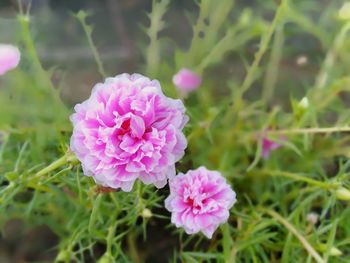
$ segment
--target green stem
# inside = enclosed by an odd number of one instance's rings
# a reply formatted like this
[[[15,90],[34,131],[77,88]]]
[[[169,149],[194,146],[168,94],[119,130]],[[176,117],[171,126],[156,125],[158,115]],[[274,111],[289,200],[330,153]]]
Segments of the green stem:
[[[276,212],[272,210],[261,208],[260,210],[269,215],[289,230],[294,236],[298,238],[301,243],[310,255],[315,259],[317,263],[326,263],[326,262],[317,252],[295,227],[279,214]]]
[[[106,251],[109,255],[112,255],[112,249],[114,241],[115,232],[118,225],[119,224],[113,223],[113,225],[109,226],[106,241],[107,246]]]
[[[273,95],[277,81],[278,77],[279,65],[282,55],[282,50],[284,42],[284,22],[282,22],[277,26],[275,34],[271,53],[271,57],[269,63],[267,67],[267,71],[264,79],[262,97],[267,106]]]
[[[138,254],[136,244],[135,232],[133,231],[127,235],[127,242],[130,255],[132,262],[139,263],[141,262],[141,260]]]
[[[160,1],[152,1],[152,10],[150,14],[149,13],[150,25],[147,30],[147,34],[149,38],[149,44],[146,50],[146,70],[147,74],[154,77],[157,74],[160,63],[161,58],[160,57],[160,51],[158,35],[160,31],[164,28],[164,23],[163,18],[167,10],[167,8],[170,2],[169,0],[164,0]]]
[[[314,128],[301,128],[291,129],[269,130],[265,129],[267,128],[262,128],[262,130],[249,132],[244,131],[240,134],[240,138],[243,140],[249,140],[253,139],[255,140],[259,138],[272,135],[272,136],[287,135],[309,134],[326,134],[340,132],[350,132],[350,127],[330,127],[320,128],[316,127]],[[231,137],[234,132],[234,130],[233,129],[232,131],[230,131]],[[188,138],[193,139],[191,133],[188,137]]]
[[[306,134],[325,133],[344,132],[350,132],[350,127],[329,127],[321,128],[315,127],[317,128],[304,128],[292,129],[272,130],[268,130],[264,131],[268,134],[273,135],[278,135],[297,134]]]
[[[337,188],[339,185],[340,184],[333,183],[323,182],[313,179],[297,174],[289,172],[282,171],[262,170],[261,173],[272,176],[276,176],[287,177],[298,181],[302,181],[312,185],[317,186],[323,189],[328,190]]]
[[[100,74],[103,78],[106,78],[107,76],[105,71],[103,65],[102,59],[101,59],[96,47],[94,43],[92,38],[92,34],[93,28],[86,23],[86,18],[88,15],[87,13],[83,11],[80,11],[75,15],[80,22],[83,28],[85,34],[88,41],[89,46],[92,52],[97,65],[98,70]]]
[[[22,13],[24,11],[20,11],[22,12],[18,16],[18,20],[20,24],[21,28],[22,38],[29,56],[33,64],[35,71],[38,75],[39,80],[37,81],[42,85],[37,86],[42,87],[49,88],[49,93],[60,111],[67,109],[60,99],[59,95],[45,70],[42,66],[32,38],[30,32],[30,20],[29,16]]]
[[[237,113],[242,105],[241,101],[245,92],[249,90],[255,79],[259,66],[260,62],[268,47],[276,28],[280,23],[280,19],[282,16],[286,4],[286,0],[283,0],[277,10],[274,18],[271,24],[267,33],[263,35],[260,43],[260,47],[256,54],[255,53],[255,58],[248,70],[245,78],[240,88],[237,93],[233,93],[232,102],[233,100],[233,105],[227,112],[225,119],[226,122],[229,121],[234,115],[236,111]]]
[[[40,61],[32,39],[30,34],[30,30],[29,26],[30,24],[30,20],[28,16],[26,15],[21,14],[17,16],[21,27],[23,41],[26,47],[29,56],[34,66],[36,71],[39,75],[40,80],[51,88],[53,88],[53,86],[51,82],[48,78],[42,66]]]
[[[344,41],[347,37],[347,33],[350,29],[350,22],[347,22],[341,29],[337,36],[336,36],[332,47],[328,52],[326,55],[325,59],[320,72],[319,73],[316,78],[315,87],[317,89],[321,89],[325,87],[327,83],[331,70],[334,65],[337,56],[340,49],[343,45]]]
[[[78,160],[74,154],[70,152],[67,152],[66,154],[49,165],[38,172],[37,172],[35,176],[42,176],[68,163],[76,162]]]
[[[201,75],[205,68],[206,68],[218,58],[224,55],[227,51],[231,50],[231,51],[243,45],[258,34],[257,33],[256,31],[250,32],[244,32],[238,35],[237,34],[238,29],[241,29],[238,27],[233,30],[228,32],[210,51],[210,53],[203,58],[200,63],[196,68],[196,72],[200,73]],[[230,43],[230,45],[227,44]]]

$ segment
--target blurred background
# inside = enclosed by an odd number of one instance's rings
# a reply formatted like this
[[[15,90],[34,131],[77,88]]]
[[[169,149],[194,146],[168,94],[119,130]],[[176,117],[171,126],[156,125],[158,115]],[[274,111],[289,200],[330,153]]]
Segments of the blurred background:
[[[73,14],[85,9],[90,15],[86,21],[94,27],[93,38],[109,75],[116,75],[123,72],[142,72],[145,59],[140,51],[146,48],[148,39],[142,28],[149,24],[146,13],[151,11],[152,1],[148,0],[32,0],[30,9],[31,19],[31,30],[40,59],[46,69],[54,68],[53,81],[62,84],[62,95],[67,105],[72,105],[87,98],[94,84],[101,81],[92,53],[81,25]],[[312,82],[319,68],[319,62],[323,59],[324,53],[321,42],[308,32],[300,31],[296,25],[286,25],[285,45],[278,82],[280,86],[272,103],[288,102],[291,94],[297,97],[303,97],[308,84]],[[58,239],[45,224],[34,228],[29,227],[19,218],[7,222],[0,238],[0,262],[25,262],[52,261],[56,255],[55,245]],[[195,21],[198,10],[195,1],[183,0],[171,1],[169,11],[165,14],[166,28],[160,33],[163,38],[161,48],[162,60],[172,60],[174,48],[179,47],[185,50],[190,44],[192,33],[191,21]],[[207,69],[204,79],[209,78],[214,82],[232,76],[242,80],[245,70],[242,64],[242,57],[252,57],[258,48],[259,39],[256,39],[243,48],[240,53],[228,53],[221,64]],[[325,24],[324,29],[332,33],[337,25],[332,24],[326,25],[330,18],[341,5],[342,1],[334,0],[301,0],[294,1],[299,10],[309,14],[309,18]],[[17,43],[20,29],[16,17],[18,11],[17,0],[0,0],[0,43]],[[245,8],[252,8],[254,16],[260,16],[270,22],[279,1],[257,0],[236,0],[235,8],[230,15],[231,20],[236,20]],[[226,82],[220,82],[216,89],[226,89]],[[26,67],[26,57],[22,57],[21,67]],[[159,261],[148,262],[165,262],[161,255],[157,255]],[[247,96],[255,97],[254,89]],[[162,233],[158,233],[160,243],[162,239]],[[0,78],[0,88],[4,84]],[[28,5],[30,1],[22,1]],[[329,41],[333,36],[329,35]]]
[[[88,45],[83,29],[73,14],[80,10],[84,10],[91,14],[86,21],[94,27],[93,38],[108,73],[114,75],[124,72],[141,72],[144,61],[141,51],[148,45],[148,38],[142,29],[150,24],[146,14],[151,10],[152,0],[31,0],[31,31],[41,60],[46,68],[55,67],[55,74],[58,79],[64,78],[63,96],[67,102],[73,104],[87,97],[94,83],[100,80],[91,50]],[[299,32],[297,24],[286,25],[288,37],[283,55],[281,75],[278,81],[287,83],[286,89],[279,89],[281,97],[288,96],[290,88],[288,80],[292,80],[302,84],[306,81],[312,80],[318,68],[318,64],[322,50],[321,43],[314,37],[306,32]],[[191,21],[195,22],[198,11],[195,1],[177,0],[171,2],[165,18],[166,27],[161,33],[162,40],[161,51],[164,60],[172,60],[173,51],[177,47],[185,49],[189,47],[192,35]],[[17,0],[0,0],[0,38],[1,42],[15,43],[19,32],[19,25],[15,18],[17,10]],[[252,56],[258,47],[258,41],[254,41],[242,50],[242,54],[227,54],[225,61],[216,67],[210,69],[218,79],[229,76],[236,75],[239,79],[243,78],[245,70],[242,66],[242,57],[247,54]],[[330,14],[334,15],[334,10],[341,6],[342,0],[331,0],[298,0],[294,1],[299,10],[308,13],[310,20],[319,19],[322,13],[322,20],[325,24]],[[234,8],[230,15],[231,20],[236,20],[246,8],[252,8],[255,16],[260,16],[265,19],[271,20],[279,1],[275,0],[266,1],[260,0],[236,0]],[[297,89],[293,91],[299,97],[305,92]],[[328,29],[332,30],[333,25],[328,25]],[[25,61],[21,61],[21,66],[25,65]]]

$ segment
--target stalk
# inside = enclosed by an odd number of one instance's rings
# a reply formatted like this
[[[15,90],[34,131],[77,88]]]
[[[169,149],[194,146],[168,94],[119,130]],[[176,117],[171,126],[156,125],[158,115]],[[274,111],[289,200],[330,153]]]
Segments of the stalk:
[[[35,174],[36,177],[39,177],[47,174],[51,172],[68,163],[73,163],[77,161],[79,161],[78,160],[74,154],[72,152],[68,151],[65,155],[61,157],[52,163]]]
[[[291,179],[293,179],[297,181],[302,181],[307,183],[321,188],[326,190],[335,189],[339,187],[339,184],[337,183],[322,182],[308,177],[293,173],[282,171],[262,170],[261,172],[264,174],[272,176],[276,176],[287,177]]]
[[[268,134],[273,135],[279,135],[298,134],[306,134],[325,133],[344,132],[350,132],[350,127],[346,126],[344,127],[333,127],[317,128],[319,127],[313,128],[302,128],[292,129],[272,130],[268,130],[264,131]]]
[[[289,222],[279,214],[277,212],[267,209],[261,209],[263,212],[269,215],[284,226],[286,228],[300,241],[303,246],[307,251],[315,260],[318,263],[326,263],[326,262],[317,252],[302,234]]]

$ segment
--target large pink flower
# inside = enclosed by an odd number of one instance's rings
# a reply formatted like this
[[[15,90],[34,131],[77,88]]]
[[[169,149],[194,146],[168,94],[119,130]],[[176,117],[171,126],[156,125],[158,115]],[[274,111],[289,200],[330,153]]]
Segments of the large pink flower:
[[[105,83],[96,85],[92,91],[90,98],[81,104],[75,106],[75,112],[71,117],[74,128],[71,140],[71,149],[81,162],[85,174],[93,177],[98,184],[114,188],[120,188],[125,191],[130,191],[136,179],[140,179],[146,184],[153,184],[159,188],[165,186],[167,179],[175,176],[175,163],[182,158],[187,142],[182,130],[188,120],[182,101],[169,98],[163,94],[158,81],[150,79],[139,74],[122,74],[112,78],[107,78]]]
[[[10,45],[4,44],[0,44],[0,75],[4,74],[8,71],[12,69],[16,68],[19,63],[20,59],[20,53],[17,47]]]
[[[214,232],[219,225],[227,221],[229,214],[229,210],[236,201],[236,194],[226,182],[219,172],[207,170],[204,166],[197,169],[188,171],[186,174],[180,174],[169,181],[170,189],[170,195],[165,201],[165,206],[172,214],[171,221],[178,227],[183,227],[187,234],[192,234],[201,232],[209,238],[211,238]]]

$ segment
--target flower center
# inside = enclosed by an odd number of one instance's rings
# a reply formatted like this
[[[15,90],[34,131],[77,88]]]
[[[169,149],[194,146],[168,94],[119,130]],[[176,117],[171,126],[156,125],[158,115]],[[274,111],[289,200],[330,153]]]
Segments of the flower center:
[[[130,129],[130,119],[128,119],[124,121],[123,122],[121,125],[120,130],[119,128],[116,134],[117,136],[124,135],[127,133],[129,133]]]
[[[200,210],[201,209],[201,205],[199,204],[202,202],[195,202],[195,200],[193,198],[189,197],[188,197],[186,201],[187,204],[192,207],[192,209],[196,210]]]
[[[125,120],[122,124],[121,127],[121,128],[125,130],[129,130],[130,126],[130,119]]]

